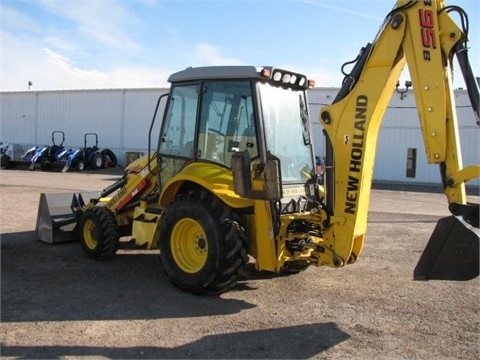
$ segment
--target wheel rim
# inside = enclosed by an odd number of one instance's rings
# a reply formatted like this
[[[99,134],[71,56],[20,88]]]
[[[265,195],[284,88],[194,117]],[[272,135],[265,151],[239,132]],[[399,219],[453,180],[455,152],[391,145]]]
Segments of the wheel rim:
[[[196,221],[189,218],[179,220],[172,229],[171,240],[171,249],[173,258],[180,269],[187,273],[195,273],[201,270],[207,261],[208,249],[207,237],[206,236],[201,225]]]
[[[101,157],[97,157],[95,160],[95,166],[97,167],[101,167],[102,165],[103,160],[102,159]]]
[[[93,220],[90,219],[84,222],[83,235],[85,245],[90,249],[93,250],[97,247],[97,242],[95,234],[95,224]]]

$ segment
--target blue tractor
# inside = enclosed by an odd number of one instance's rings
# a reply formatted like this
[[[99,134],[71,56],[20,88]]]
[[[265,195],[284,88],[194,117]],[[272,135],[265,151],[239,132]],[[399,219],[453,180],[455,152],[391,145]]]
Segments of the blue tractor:
[[[87,168],[97,170],[106,167],[115,167],[117,164],[117,160],[114,154],[111,150],[107,149],[100,151],[98,145],[98,135],[95,133],[85,133],[84,138],[84,147],[75,150],[71,149],[65,150],[58,155],[58,162],[64,164],[62,172],[66,172],[70,169],[75,169],[79,171],[82,171]],[[94,137],[95,145],[93,146],[87,146],[87,139]]]
[[[57,157],[64,149],[65,135],[63,131],[52,131],[52,145],[36,146],[33,147],[24,152],[20,159],[16,159],[12,158],[6,154],[2,154],[2,168],[13,168],[19,166],[28,167],[29,170],[33,171],[38,164],[44,170],[48,168],[50,163],[56,162]],[[61,142],[58,144],[54,141],[60,134],[61,138]]]

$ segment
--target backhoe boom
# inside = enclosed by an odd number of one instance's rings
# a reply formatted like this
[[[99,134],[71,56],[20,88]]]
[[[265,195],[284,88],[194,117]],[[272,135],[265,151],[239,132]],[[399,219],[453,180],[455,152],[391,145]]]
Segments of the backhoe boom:
[[[330,251],[319,254],[319,262],[336,267],[339,263],[338,258],[342,259],[341,264],[354,262],[360,254],[365,236],[376,145],[381,122],[401,72],[407,63],[412,81],[428,162],[439,165],[445,193],[453,215],[465,215],[453,223],[470,221],[478,215],[478,205],[466,206],[465,182],[479,177],[480,165],[463,167],[451,75],[453,55],[461,53],[461,67],[466,80],[473,109],[478,119],[479,90],[468,62],[466,45],[467,29],[459,29],[448,13],[459,10],[460,16],[467,17],[458,7],[446,7],[443,1],[410,1],[400,0],[388,15],[375,40],[363,49],[350,75],[345,78],[343,86],[333,104],[322,109],[320,113],[320,120],[325,129],[327,147],[326,180],[326,210],[330,216],[331,221],[324,234],[325,245]],[[478,276],[478,231],[464,230],[465,225],[459,225],[462,239],[466,239],[467,251],[464,242],[457,239],[458,232],[441,239],[437,236],[430,241],[444,244],[435,247],[427,246],[425,258],[429,258],[433,263],[429,266],[422,265],[415,275],[416,278],[437,278],[431,270],[435,261],[431,258],[443,257],[440,253],[447,243],[454,247],[449,253],[457,253],[442,260],[442,278],[463,279]],[[460,270],[464,275],[458,273],[458,267],[451,261],[468,263],[475,272]],[[450,271],[444,270],[449,264],[454,266]]]

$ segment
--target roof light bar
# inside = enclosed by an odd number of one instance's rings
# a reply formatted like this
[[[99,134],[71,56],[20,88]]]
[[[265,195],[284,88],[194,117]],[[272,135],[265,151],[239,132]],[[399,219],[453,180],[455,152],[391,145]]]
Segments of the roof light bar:
[[[267,73],[272,75],[270,77],[272,85],[295,89],[306,89],[314,86],[315,82],[313,80],[309,80],[303,75],[280,69],[272,69],[270,72],[270,69],[263,69],[261,73],[264,77]]]

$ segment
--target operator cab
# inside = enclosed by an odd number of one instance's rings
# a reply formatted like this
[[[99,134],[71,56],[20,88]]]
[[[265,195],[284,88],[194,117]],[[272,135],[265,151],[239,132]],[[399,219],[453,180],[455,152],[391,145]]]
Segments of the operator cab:
[[[193,161],[211,162],[219,166],[234,170],[234,182],[242,178],[235,170],[235,159],[241,154],[248,157],[248,163],[240,170],[247,173],[243,178],[250,178],[250,171],[262,171],[270,159],[278,159],[279,169],[273,172],[278,174],[280,187],[276,195],[262,195],[247,188],[241,196],[248,198],[263,198],[276,201],[280,191],[280,199],[305,195],[305,184],[313,179],[315,166],[310,135],[306,94],[305,90],[313,84],[303,75],[269,67],[238,66],[209,67],[189,68],[171,75],[168,81],[172,83],[160,134],[158,151],[163,163],[160,182],[164,184],[186,164]]]

